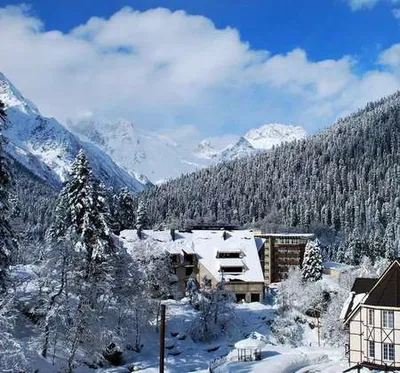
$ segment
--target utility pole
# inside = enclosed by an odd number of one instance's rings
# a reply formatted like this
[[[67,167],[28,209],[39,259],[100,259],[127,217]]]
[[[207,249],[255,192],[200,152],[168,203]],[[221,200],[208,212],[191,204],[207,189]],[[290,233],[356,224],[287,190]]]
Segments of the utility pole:
[[[165,322],[166,310],[166,306],[162,304],[161,306],[160,335],[160,339],[159,366],[159,373],[164,373],[164,368],[165,360],[164,362],[165,352]]]

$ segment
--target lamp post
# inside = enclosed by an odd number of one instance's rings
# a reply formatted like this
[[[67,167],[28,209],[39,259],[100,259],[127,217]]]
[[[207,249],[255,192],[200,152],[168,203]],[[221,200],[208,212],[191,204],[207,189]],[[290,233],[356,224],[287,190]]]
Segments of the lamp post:
[[[166,305],[162,304],[161,305],[161,310],[160,331],[160,336],[159,334],[160,341],[159,362],[159,373],[164,373],[165,357],[165,323],[166,309]]]

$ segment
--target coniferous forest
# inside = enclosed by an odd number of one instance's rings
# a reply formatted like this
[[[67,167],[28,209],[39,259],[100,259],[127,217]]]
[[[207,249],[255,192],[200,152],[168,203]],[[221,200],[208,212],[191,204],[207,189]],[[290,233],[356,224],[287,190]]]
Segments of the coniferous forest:
[[[325,248],[325,256],[338,260],[357,264],[365,254],[373,258],[379,256],[392,257],[398,254],[400,240],[400,91],[391,96],[369,104],[363,109],[347,117],[340,119],[331,127],[305,140],[285,144],[267,152],[243,159],[217,165],[163,184],[142,193],[140,198],[145,200],[149,220],[154,227],[167,221],[174,225],[182,225],[190,223],[229,223],[241,226],[256,226],[268,231],[286,230],[315,232],[320,238]]]

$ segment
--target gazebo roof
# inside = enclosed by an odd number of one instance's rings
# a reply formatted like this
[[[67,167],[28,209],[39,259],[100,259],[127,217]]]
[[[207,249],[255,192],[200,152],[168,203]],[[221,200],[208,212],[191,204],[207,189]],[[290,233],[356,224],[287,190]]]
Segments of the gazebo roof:
[[[249,338],[242,340],[235,343],[235,348],[238,349],[250,349],[248,350],[262,349],[265,345],[266,344],[262,341],[252,338]]]

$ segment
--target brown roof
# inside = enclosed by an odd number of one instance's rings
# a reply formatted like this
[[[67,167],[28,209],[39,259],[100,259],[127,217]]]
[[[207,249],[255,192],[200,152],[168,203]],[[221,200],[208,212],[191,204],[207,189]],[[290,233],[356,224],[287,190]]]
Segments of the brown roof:
[[[376,278],[356,278],[352,287],[351,291],[355,293],[356,294],[364,293],[368,293],[376,283],[378,279]]]
[[[396,307],[400,307],[400,264],[397,259],[389,268],[380,278],[376,285],[371,291],[366,300],[364,304],[368,305],[381,306]]]

